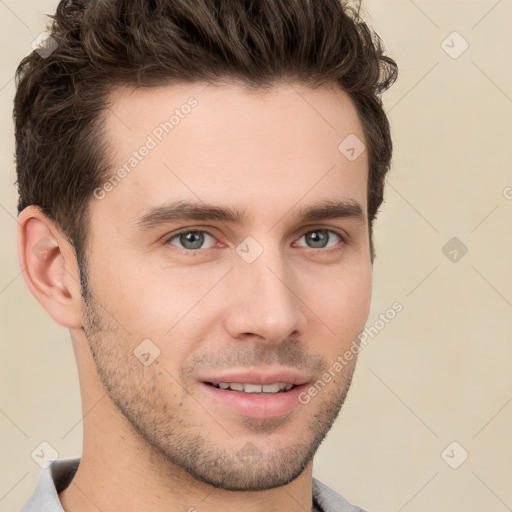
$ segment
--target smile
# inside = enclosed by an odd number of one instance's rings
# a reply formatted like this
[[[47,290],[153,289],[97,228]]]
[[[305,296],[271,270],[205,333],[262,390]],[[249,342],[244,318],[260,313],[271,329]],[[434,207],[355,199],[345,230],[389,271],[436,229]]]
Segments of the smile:
[[[241,383],[235,382],[231,383],[221,382],[217,384],[213,383],[207,383],[210,385],[223,390],[229,389],[235,391],[247,393],[270,394],[274,394],[291,390],[294,385],[290,383],[286,383],[278,382],[270,384],[261,385],[249,383]]]

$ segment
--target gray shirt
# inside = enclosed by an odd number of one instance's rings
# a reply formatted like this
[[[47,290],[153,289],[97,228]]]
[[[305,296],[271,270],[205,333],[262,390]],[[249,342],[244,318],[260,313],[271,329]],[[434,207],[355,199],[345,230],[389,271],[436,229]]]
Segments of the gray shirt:
[[[73,478],[80,462],[80,458],[68,458],[55,460],[40,472],[35,489],[27,502],[20,512],[64,512],[58,496],[58,494],[68,486]],[[342,497],[330,488],[313,477],[312,491],[313,495],[313,506],[321,512],[365,512],[364,510],[349,503]]]

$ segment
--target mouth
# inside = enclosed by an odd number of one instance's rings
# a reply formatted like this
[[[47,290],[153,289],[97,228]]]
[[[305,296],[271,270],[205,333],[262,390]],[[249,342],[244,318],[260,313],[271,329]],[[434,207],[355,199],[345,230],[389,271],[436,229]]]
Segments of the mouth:
[[[249,383],[227,382],[221,382],[217,383],[209,382],[205,382],[205,384],[224,390],[229,389],[238,392],[253,394],[274,394],[289,391],[294,387],[295,384],[278,382],[270,384],[261,385]]]
[[[292,371],[284,371],[271,374],[257,373],[242,373],[217,376],[202,379],[199,383],[206,397],[213,406],[220,409],[223,414],[234,413],[238,416],[257,418],[277,418],[291,413],[301,403],[297,397],[308,387],[309,378]]]

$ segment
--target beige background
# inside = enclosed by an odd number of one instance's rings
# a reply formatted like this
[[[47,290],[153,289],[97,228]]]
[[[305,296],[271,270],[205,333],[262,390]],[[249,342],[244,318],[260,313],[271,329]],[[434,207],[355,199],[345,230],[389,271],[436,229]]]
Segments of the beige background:
[[[510,0],[437,1],[433,0],[366,0],[367,16],[400,66],[400,80],[384,97],[393,128],[395,155],[384,206],[376,227],[377,258],[375,263],[373,303],[369,326],[397,300],[404,308],[364,349],[345,408],[316,458],[315,475],[349,499],[372,512],[472,511],[500,512],[512,509],[512,335],[512,274],[510,270],[512,239],[512,188],[511,148],[512,120],[511,26],[512,4]],[[40,469],[29,455],[43,440],[51,443],[62,457],[80,455],[82,430],[79,389],[74,359],[67,330],[55,324],[27,290],[16,259],[16,199],[11,112],[14,84],[12,78],[17,63],[30,49],[30,42],[46,27],[44,13],[54,12],[56,0],[0,0],[2,59],[0,71],[1,130],[0,223],[2,234],[0,280],[2,391],[0,401],[1,458],[0,511],[18,510],[32,491]],[[459,248],[455,263],[455,248],[441,249],[454,236],[469,249],[463,257]],[[466,52],[453,59],[465,42],[454,31],[470,44]],[[470,457],[457,469],[450,468],[461,461],[465,449]]]

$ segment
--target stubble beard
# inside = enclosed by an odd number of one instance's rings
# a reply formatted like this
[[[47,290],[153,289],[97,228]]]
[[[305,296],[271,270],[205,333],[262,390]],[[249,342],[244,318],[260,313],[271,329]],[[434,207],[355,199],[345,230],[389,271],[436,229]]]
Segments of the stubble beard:
[[[246,430],[254,434],[253,438],[242,446],[229,432],[229,424],[221,418],[211,417],[204,406],[203,425],[193,424],[178,405],[171,404],[168,396],[184,391],[173,379],[165,394],[162,379],[157,378],[159,372],[154,365],[145,368],[126,347],[131,347],[129,337],[116,322],[100,312],[101,307],[95,307],[94,295],[90,290],[85,272],[81,275],[84,325],[83,329],[100,379],[110,400],[148,446],[149,451],[155,450],[168,462],[185,471],[195,479],[215,487],[232,491],[254,491],[270,489],[286,485],[299,477],[312,460],[317,450],[332,426],[346,398],[356,364],[344,366],[346,374],[341,386],[334,389],[325,388],[309,403],[315,406],[315,411],[298,439],[293,440],[287,446],[276,448],[271,446],[265,453],[263,442],[274,430],[280,432],[286,427],[286,420],[281,426],[276,419],[260,420],[245,418],[242,423]],[[224,431],[227,443],[237,445],[233,450],[220,446],[203,433],[215,429]]]

